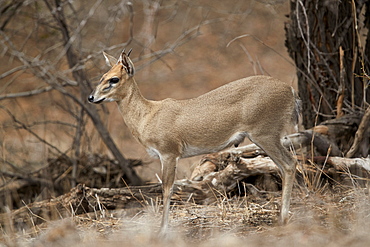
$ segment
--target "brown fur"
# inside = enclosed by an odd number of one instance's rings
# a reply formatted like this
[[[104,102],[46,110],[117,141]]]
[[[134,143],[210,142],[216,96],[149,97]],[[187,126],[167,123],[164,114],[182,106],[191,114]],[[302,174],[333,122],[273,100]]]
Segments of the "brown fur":
[[[283,193],[282,200],[281,221],[286,222],[288,218],[290,199],[296,163],[292,156],[280,143],[280,139],[286,127],[293,124],[299,110],[299,105],[292,87],[276,79],[266,76],[254,76],[234,81],[193,99],[183,100],[167,99],[160,101],[149,101],[142,96],[133,77],[134,71],[134,66],[126,54],[122,53],[118,61],[105,53],[106,60],[112,67],[103,77],[104,79],[97,87],[89,98],[89,102],[98,103],[105,101],[116,101],[121,112],[125,122],[135,138],[146,147],[149,152],[156,155],[161,159],[162,169],[164,208],[161,230],[165,234],[168,223],[170,197],[175,175],[178,159],[191,156],[219,151],[233,145],[238,145],[246,137],[257,144],[271,157],[281,170],[283,179]],[[110,84],[109,79],[117,77],[121,80],[115,84]],[[110,90],[104,90],[110,86]]]

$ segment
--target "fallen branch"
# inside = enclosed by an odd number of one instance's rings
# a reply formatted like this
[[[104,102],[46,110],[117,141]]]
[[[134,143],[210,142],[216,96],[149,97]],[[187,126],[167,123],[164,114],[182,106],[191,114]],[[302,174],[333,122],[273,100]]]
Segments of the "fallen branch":
[[[339,156],[341,153],[339,148],[334,142],[329,139],[327,135],[317,131],[319,130],[328,129],[324,126],[318,126],[313,130],[307,130],[296,133],[291,134],[286,136],[281,139],[281,143],[285,148],[297,150],[303,148],[309,148],[313,145],[318,154],[325,156],[328,154],[332,156]],[[239,155],[240,153],[244,157],[256,156],[261,154],[266,155],[266,153],[259,147],[255,143],[235,148],[220,152],[221,153],[231,153],[235,155]]]
[[[327,159],[327,163],[334,166],[337,170],[348,171],[349,168],[358,167],[363,169],[370,173],[370,158],[350,158],[334,157],[330,157]]]
[[[172,202],[178,203],[191,202],[199,204],[208,204],[217,200],[218,196],[223,196],[231,194],[240,194],[241,187],[246,188],[241,192],[259,196],[262,191],[276,192],[281,188],[278,168],[270,158],[261,156],[250,159],[243,158],[241,154],[237,155],[231,152],[221,152],[221,153],[205,156],[194,170],[190,180],[186,179],[176,181],[172,198]],[[97,213],[101,211],[151,206],[155,202],[161,201],[162,195],[162,187],[159,183],[145,186],[133,186],[122,188],[104,188],[98,189],[79,184],[68,193],[53,199],[32,203],[16,210],[0,214],[0,223],[4,229],[13,228],[17,226],[20,230],[63,217],[68,217],[80,214],[93,213],[97,217],[105,212]],[[323,170],[315,170],[321,173],[330,174],[337,173],[343,175],[349,174],[349,168],[357,167],[364,171],[367,178],[370,171],[370,158],[363,158],[353,159],[337,157],[320,157],[313,159],[317,164],[324,163]]]
[[[353,143],[349,151],[347,152],[346,157],[349,158],[354,157],[359,154],[360,154],[364,157],[368,155],[369,147],[369,143],[370,127],[369,129],[370,121],[370,105],[365,112],[361,121],[358,129],[355,135],[355,138]],[[361,148],[363,150],[358,150]]]

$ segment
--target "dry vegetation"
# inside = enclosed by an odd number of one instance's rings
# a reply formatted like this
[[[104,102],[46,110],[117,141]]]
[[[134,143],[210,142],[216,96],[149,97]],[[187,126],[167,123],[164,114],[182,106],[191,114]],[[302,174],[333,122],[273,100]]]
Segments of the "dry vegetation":
[[[58,221],[47,221],[43,224],[24,231],[7,232],[2,238],[3,244],[10,246],[119,246],[123,244],[129,246],[161,246],[165,245],[182,246],[240,246],[365,246],[370,240],[368,233],[369,229],[368,189],[352,188],[340,188],[335,191],[304,193],[297,188],[292,204],[292,217],[289,224],[285,226],[277,226],[274,221],[278,213],[279,198],[260,199],[249,196],[245,197],[223,198],[211,205],[203,206],[188,203],[173,206],[171,217],[171,232],[168,239],[162,240],[157,238],[158,224],[160,220],[160,207],[156,201],[140,209],[130,210],[119,210],[112,212],[105,210],[98,210],[94,213],[69,217]]]
[[[208,205],[201,205],[190,202],[176,202],[171,209],[171,232],[167,240],[157,239],[161,212],[161,200],[141,200],[138,207],[111,210],[98,203],[94,205],[95,211],[87,213],[78,213],[66,202],[70,214],[62,215],[58,209],[48,209],[48,215],[35,213],[29,203],[57,197],[69,191],[75,184],[82,183],[92,187],[126,187],[116,161],[110,151],[97,134],[96,127],[72,97],[85,101],[72,72],[78,68],[84,70],[91,84],[95,84],[106,69],[101,52],[105,50],[116,56],[125,45],[133,48],[133,58],[138,70],[136,78],[144,95],[151,99],[194,97],[229,81],[256,74],[268,74],[292,84],[295,83],[295,70],[286,53],[283,27],[288,8],[288,1],[206,1],[133,1],[133,12],[125,5],[126,1],[81,1],[63,2],[73,39],[72,43],[79,55],[80,63],[73,68],[69,67],[59,29],[45,3],[50,1],[14,1],[14,11],[0,7],[2,12],[1,20],[0,103],[0,186],[3,200],[0,204],[2,217],[6,217],[10,211],[23,207],[27,212],[18,219],[2,218],[0,230],[0,246],[242,246],[364,246],[370,242],[369,193],[366,179],[359,183],[347,172],[347,184],[330,183],[326,180],[316,186],[309,178],[295,185],[289,225],[280,227],[276,223],[280,202],[280,192],[263,192],[255,194],[227,195],[221,192],[215,201]],[[155,182],[160,169],[158,162],[149,158],[141,146],[132,140],[114,104],[98,107],[98,113],[118,147],[146,182]],[[198,157],[180,162],[178,179],[189,178],[192,164]],[[46,90],[32,96],[22,97],[18,94],[32,90]],[[243,34],[250,35],[236,40],[227,46],[230,41]],[[99,170],[102,166],[110,168],[108,173]],[[29,181],[36,178],[44,179],[35,181],[33,187]],[[7,7],[13,1],[1,1]],[[17,186],[13,191],[8,185]]]
[[[265,174],[240,181],[234,189],[226,193],[220,190],[213,190],[215,197],[207,202],[198,203],[204,199],[186,193],[188,180],[177,180],[170,217],[171,229],[167,239],[157,239],[161,214],[161,185],[151,185],[150,195],[146,187],[133,187],[104,190],[93,189],[80,185],[55,199],[42,201],[27,205],[15,211],[1,214],[0,218],[2,234],[1,241],[5,246],[117,246],[124,244],[130,246],[161,246],[165,245],[182,246],[236,246],[240,245],[253,246],[364,246],[370,241],[369,232],[369,192],[366,178],[361,178],[345,168],[333,175],[327,172],[333,168],[327,163],[322,166],[301,162],[293,194],[290,222],[284,226],[279,226],[276,221],[279,213],[280,201],[280,192],[273,189],[265,190],[266,184],[277,183],[279,188],[279,178],[273,179]],[[111,166],[111,176],[110,187],[117,187],[113,182],[122,177],[113,161],[104,157],[91,157],[85,160],[95,163],[84,165],[92,169],[80,174],[79,178],[93,186],[99,187],[106,175],[101,173],[97,168]],[[60,173],[66,164],[64,159],[59,158],[50,162],[59,166],[50,166],[49,174]],[[222,160],[224,167],[233,161]],[[122,193],[123,189],[130,193]]]

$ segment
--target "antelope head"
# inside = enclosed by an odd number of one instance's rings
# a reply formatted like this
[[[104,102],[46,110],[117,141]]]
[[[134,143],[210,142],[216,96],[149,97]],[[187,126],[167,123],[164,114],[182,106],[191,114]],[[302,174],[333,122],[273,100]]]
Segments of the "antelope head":
[[[134,75],[135,71],[133,63],[129,57],[131,50],[126,54],[124,50],[123,51],[118,59],[118,60],[112,56],[107,54],[103,52],[107,65],[112,67],[109,71],[103,75],[99,83],[95,89],[88,98],[89,102],[97,104],[104,102],[108,102],[117,101],[123,99],[125,95],[125,91],[124,89],[127,83]]]

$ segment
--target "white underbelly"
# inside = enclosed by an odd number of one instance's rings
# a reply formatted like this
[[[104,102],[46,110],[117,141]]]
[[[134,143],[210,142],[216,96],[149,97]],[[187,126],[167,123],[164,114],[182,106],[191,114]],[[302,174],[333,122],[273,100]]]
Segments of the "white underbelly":
[[[212,143],[212,140],[207,141],[206,139],[203,146],[196,146],[189,144],[185,145],[181,158],[191,157],[193,156],[211,153],[217,152],[229,147],[233,145],[237,145],[244,141],[245,137],[249,137],[247,132],[237,132],[224,142],[220,143]]]

